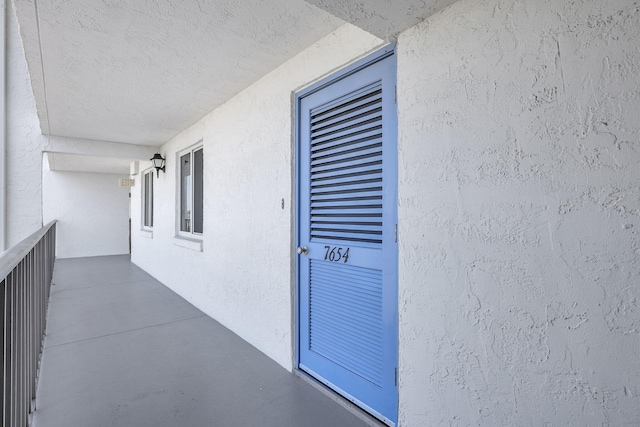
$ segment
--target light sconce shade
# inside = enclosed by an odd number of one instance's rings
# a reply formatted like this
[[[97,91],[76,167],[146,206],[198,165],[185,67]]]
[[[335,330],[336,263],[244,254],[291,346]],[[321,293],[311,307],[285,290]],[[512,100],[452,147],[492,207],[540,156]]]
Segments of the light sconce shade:
[[[165,159],[158,153],[157,153],[150,159],[157,172],[157,176],[159,179],[159,173],[161,169],[164,173],[165,171]]]

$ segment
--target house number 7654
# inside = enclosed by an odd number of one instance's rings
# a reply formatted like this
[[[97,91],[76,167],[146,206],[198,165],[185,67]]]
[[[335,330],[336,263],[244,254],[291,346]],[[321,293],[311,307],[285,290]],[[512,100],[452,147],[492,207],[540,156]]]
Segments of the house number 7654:
[[[342,261],[343,263],[347,263],[349,256],[349,252],[350,248],[324,246],[325,250],[326,250],[324,260],[328,260],[332,262],[338,262]]]

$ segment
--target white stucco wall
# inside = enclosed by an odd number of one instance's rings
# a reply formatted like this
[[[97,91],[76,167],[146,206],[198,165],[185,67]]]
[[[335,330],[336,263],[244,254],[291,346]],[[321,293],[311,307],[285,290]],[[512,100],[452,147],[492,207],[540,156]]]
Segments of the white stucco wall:
[[[574,1],[462,0],[399,36],[398,44],[399,188],[400,425],[640,425],[640,270],[637,230],[640,225],[639,113],[640,11],[628,1]],[[140,186],[133,188],[133,261],[288,369],[292,367],[292,267],[293,233],[292,186],[292,92],[379,45],[380,41],[347,25],[278,68],[165,145],[160,151],[167,159],[167,171],[155,183],[155,226],[152,234],[140,231]],[[205,233],[202,253],[175,244],[176,152],[202,140],[205,148]]]
[[[7,104],[6,191],[6,226],[7,248],[11,247],[37,230],[42,226],[41,189],[41,152],[46,143],[46,138],[41,135],[35,104],[23,49],[11,1],[7,1],[7,80],[6,84]]]
[[[43,198],[52,201],[61,194],[58,188],[53,194],[43,194],[42,152],[46,150],[62,153],[82,154],[89,156],[117,158],[149,158],[153,148],[149,147],[42,135],[23,47],[11,2],[7,0],[7,135],[6,158],[6,245],[10,248],[43,226]],[[76,232],[86,228],[86,220],[80,223],[78,230],[59,223],[57,236],[62,252],[57,255],[74,256],[89,256],[101,254],[128,253],[128,231],[125,250],[122,241],[122,203],[126,206],[125,221],[128,221],[128,198],[122,199],[122,189],[118,189],[120,198],[114,200],[115,206],[104,209],[110,213],[118,212],[118,227],[108,215],[99,215],[107,221],[102,225],[106,230],[115,227],[107,239],[90,243],[77,240]],[[89,204],[83,198],[78,206],[65,205],[68,211],[82,212],[93,207],[95,203]],[[67,182],[66,186],[84,193],[89,189],[81,189],[82,185],[96,184],[96,177],[82,184]],[[55,218],[56,209],[50,209],[44,223]],[[68,246],[76,241],[83,244],[75,249]],[[110,189],[107,193],[112,197],[116,190]],[[68,203],[74,202],[75,198],[67,198]],[[81,175],[67,175],[85,179]]]
[[[160,151],[167,159],[166,170],[155,183],[155,212],[153,236],[140,232],[140,214],[141,180],[137,178],[132,199],[133,236],[132,241],[132,260],[165,284],[288,369],[292,369],[292,264],[293,260],[292,195],[293,182],[292,93],[299,88],[381,45],[382,41],[352,26],[344,26],[316,43],[269,74],[211,113],[162,147]],[[204,233],[203,252],[198,252],[176,245],[175,233],[176,197],[176,152],[201,141],[204,145],[205,179]]]
[[[129,187],[119,187],[119,180],[122,175],[79,172],[57,171],[49,170],[48,163],[43,161],[43,215],[45,223],[57,219],[56,257],[63,258],[124,254],[129,253]]]
[[[449,425],[640,425],[640,218],[640,87],[640,11],[637,2],[584,0],[572,1],[463,0],[399,36],[398,90],[400,170],[400,423],[404,426]]]

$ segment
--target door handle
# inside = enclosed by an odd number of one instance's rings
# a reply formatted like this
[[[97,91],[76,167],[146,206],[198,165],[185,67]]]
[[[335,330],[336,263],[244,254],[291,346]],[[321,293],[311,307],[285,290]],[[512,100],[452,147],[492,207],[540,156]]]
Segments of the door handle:
[[[297,253],[307,255],[309,251],[307,246],[299,246],[297,249]]]

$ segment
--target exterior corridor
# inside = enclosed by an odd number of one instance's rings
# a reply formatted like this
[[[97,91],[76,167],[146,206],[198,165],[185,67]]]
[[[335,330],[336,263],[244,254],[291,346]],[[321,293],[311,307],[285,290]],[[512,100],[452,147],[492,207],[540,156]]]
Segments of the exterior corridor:
[[[214,426],[368,426],[372,422],[354,414],[306,381],[287,371],[230,331],[178,296],[131,262],[127,255],[56,260],[37,396],[37,409],[34,419],[35,427],[86,427],[127,426],[135,427]]]

